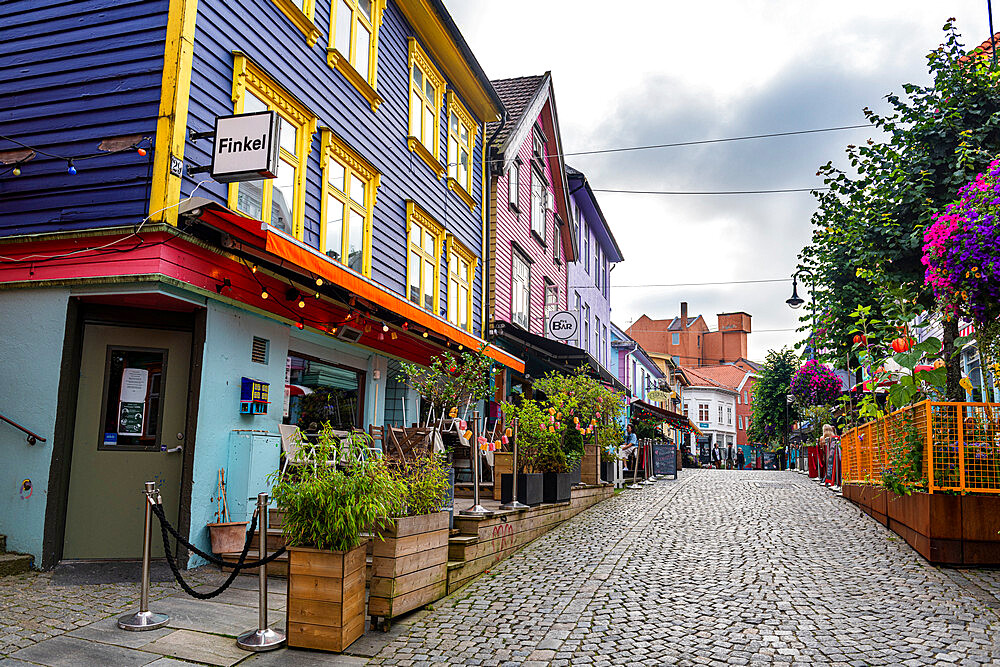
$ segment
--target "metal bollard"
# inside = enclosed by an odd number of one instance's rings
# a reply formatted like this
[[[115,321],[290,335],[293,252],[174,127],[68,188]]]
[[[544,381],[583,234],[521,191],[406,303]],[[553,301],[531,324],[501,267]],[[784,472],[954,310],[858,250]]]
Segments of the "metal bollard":
[[[642,483],[647,485],[652,484],[658,481],[653,471],[653,444],[651,440],[646,443],[646,467],[645,471],[648,478]]]
[[[480,447],[478,440],[480,431],[479,419],[481,414],[475,410],[472,441],[470,443],[470,455],[473,474],[473,482],[474,502],[472,507],[460,513],[466,515],[488,516],[494,513],[486,509],[480,503],[480,458],[481,454]]]
[[[169,620],[169,615],[149,611],[149,594],[152,532],[152,506],[158,495],[153,481],[145,482],[143,493],[145,497],[144,528],[142,560],[141,579],[140,608],[138,612],[120,617],[118,621],[118,628],[130,631],[145,631],[159,628],[167,624]]]
[[[284,632],[269,628],[267,615],[268,607],[268,588],[266,564],[261,564],[259,568],[259,620],[257,629],[248,631],[240,635],[236,641],[238,647],[245,650],[255,652],[262,652],[276,649],[285,644],[287,638]],[[263,492],[257,496],[259,538],[258,557],[263,560],[267,551],[268,511],[268,494]]]
[[[519,502],[518,497],[517,477],[518,463],[518,442],[517,438],[518,428],[518,420],[514,419],[512,424],[513,446],[512,469],[512,493],[511,502],[500,506],[501,510],[517,510],[526,509],[529,507]],[[496,478],[493,483],[497,483]]]

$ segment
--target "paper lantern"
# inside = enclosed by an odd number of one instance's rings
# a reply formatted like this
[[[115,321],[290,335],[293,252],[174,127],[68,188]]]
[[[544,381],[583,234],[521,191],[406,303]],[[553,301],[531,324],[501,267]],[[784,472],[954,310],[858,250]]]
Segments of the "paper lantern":
[[[471,440],[472,436],[473,435],[471,430],[466,430],[464,434],[464,438],[467,440]]]
[[[507,435],[503,435],[505,436],[502,436],[500,441],[504,444],[508,444],[509,440]]]

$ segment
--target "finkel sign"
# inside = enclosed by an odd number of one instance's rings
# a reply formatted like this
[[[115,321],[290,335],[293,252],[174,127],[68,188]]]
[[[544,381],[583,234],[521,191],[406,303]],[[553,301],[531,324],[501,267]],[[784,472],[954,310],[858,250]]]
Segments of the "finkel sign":
[[[278,158],[279,117],[275,111],[267,111],[227,116],[216,117],[211,170],[212,178],[219,182],[234,182],[276,177]]]

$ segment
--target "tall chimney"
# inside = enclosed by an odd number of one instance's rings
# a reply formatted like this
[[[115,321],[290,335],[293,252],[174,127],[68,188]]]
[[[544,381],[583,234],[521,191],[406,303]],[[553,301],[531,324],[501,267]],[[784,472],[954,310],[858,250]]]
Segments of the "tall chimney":
[[[680,302],[680,312],[681,326],[682,330],[686,331],[688,327],[688,306],[687,302]]]

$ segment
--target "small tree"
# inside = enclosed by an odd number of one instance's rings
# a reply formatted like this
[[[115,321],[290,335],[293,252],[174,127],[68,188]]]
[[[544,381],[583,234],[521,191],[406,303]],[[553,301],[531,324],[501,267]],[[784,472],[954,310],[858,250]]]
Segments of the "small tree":
[[[446,416],[465,416],[472,405],[488,396],[489,380],[494,361],[485,355],[485,345],[476,352],[464,352],[456,355],[450,351],[445,351],[434,357],[428,367],[405,363],[401,367],[402,376],[414,390],[418,392],[428,407],[428,416],[432,412],[437,415],[437,426],[441,424]]]
[[[783,442],[788,424],[797,419],[798,413],[795,405],[787,406],[786,397],[789,393],[791,379],[799,365],[795,353],[787,348],[780,351],[769,351],[753,390],[752,417],[748,437],[751,442],[770,444]]]

